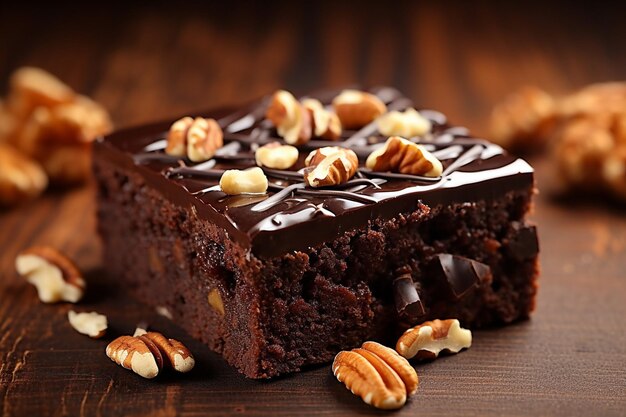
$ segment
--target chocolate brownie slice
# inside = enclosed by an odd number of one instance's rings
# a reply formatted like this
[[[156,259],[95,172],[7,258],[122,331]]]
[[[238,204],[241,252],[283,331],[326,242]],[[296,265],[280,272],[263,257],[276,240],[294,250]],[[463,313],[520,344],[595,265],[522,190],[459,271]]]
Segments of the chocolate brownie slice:
[[[303,157],[291,170],[264,169],[271,185],[266,195],[227,195],[220,190],[218,180],[225,169],[255,167],[254,150],[260,144],[282,140],[264,117],[267,98],[241,110],[208,112],[224,130],[224,145],[210,161],[196,163],[164,153],[166,135],[171,121],[116,132],[96,143],[94,169],[98,184],[98,216],[106,267],[121,286],[130,287],[140,300],[164,310],[194,337],[199,338],[249,378],[268,378],[330,361],[339,350],[351,348],[369,339],[392,342],[405,328],[434,318],[458,318],[463,325],[475,328],[505,324],[528,317],[533,308],[538,270],[536,229],[526,221],[534,190],[533,169],[525,162],[505,153],[500,147],[470,136],[466,129],[450,125],[443,114],[430,110],[419,111],[433,125],[429,133],[410,140],[423,144],[443,163],[443,174],[436,178],[372,171],[361,166],[356,176],[343,185],[312,189],[302,182]],[[386,139],[376,131],[374,124],[358,131],[344,131],[337,142],[313,140],[298,146],[302,157],[313,149],[331,144],[353,149],[361,162]],[[402,110],[413,104],[391,88],[371,90],[387,104],[388,109]],[[315,96],[327,105],[338,92],[325,92]]]

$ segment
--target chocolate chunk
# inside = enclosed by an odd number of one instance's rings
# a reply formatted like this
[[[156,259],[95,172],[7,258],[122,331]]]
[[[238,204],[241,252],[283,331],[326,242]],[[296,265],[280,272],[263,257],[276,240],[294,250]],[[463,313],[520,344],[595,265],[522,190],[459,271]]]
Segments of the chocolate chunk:
[[[420,298],[415,284],[412,279],[410,274],[403,274],[393,281],[394,294],[396,309],[399,315],[405,316],[411,319],[416,319],[425,315],[425,310]]]
[[[539,252],[539,246],[537,237],[536,226],[526,226],[518,222],[513,223],[513,228],[516,232],[511,239],[509,239],[505,247],[510,256],[519,261],[523,261],[534,258]]]
[[[481,283],[492,279],[490,266],[471,259],[456,255],[446,254],[440,254],[436,256],[436,266],[444,276],[453,295],[456,299],[460,299],[465,295],[473,288],[479,287]]]

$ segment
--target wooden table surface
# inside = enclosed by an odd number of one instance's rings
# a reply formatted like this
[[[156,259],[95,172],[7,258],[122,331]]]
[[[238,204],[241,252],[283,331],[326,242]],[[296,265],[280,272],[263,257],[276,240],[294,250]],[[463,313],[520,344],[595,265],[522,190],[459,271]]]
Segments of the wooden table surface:
[[[597,81],[626,78],[624,9],[617,6],[581,7],[568,3],[501,5],[482,2],[463,6],[443,3],[415,5],[390,2],[366,8],[341,1],[332,5],[294,4],[175,6],[147,9],[120,5],[92,12],[62,5],[35,10],[23,4],[0,6],[0,88],[5,88],[9,73],[23,64],[37,65],[52,71],[79,91],[90,95],[108,107],[117,126],[125,126],[228,103],[242,102],[282,87],[297,90],[354,83],[395,85],[423,104],[445,111],[455,121],[483,134],[490,107],[514,88],[530,82],[557,94]],[[334,379],[328,365],[263,383],[244,378],[175,325],[127,296],[122,282],[101,272],[100,245],[95,229],[93,189],[89,186],[65,192],[48,192],[43,198],[16,209],[0,212],[0,408],[4,416],[71,415],[99,416],[112,415],[332,415],[385,414],[363,404]],[[537,307],[532,320],[500,329],[475,332],[471,350],[417,367],[421,382],[417,395],[397,415],[626,415],[626,219],[623,208],[593,199],[556,199],[550,163],[544,156],[530,159],[537,171],[539,192],[534,217],[540,232],[542,271]],[[76,309],[106,313],[110,321],[109,335],[97,342],[74,332],[65,318],[72,305],[41,305],[33,288],[16,275],[13,264],[18,251],[34,244],[52,244],[73,257],[86,274],[88,293]],[[105,345],[117,335],[131,332],[141,319],[188,344],[198,360],[194,372],[184,376],[168,374],[149,382],[113,364],[104,354]]]

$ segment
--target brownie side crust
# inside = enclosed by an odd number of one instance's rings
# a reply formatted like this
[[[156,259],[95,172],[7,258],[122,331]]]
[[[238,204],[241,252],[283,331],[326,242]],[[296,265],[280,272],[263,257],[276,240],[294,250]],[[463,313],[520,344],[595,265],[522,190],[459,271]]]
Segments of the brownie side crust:
[[[423,319],[454,317],[473,328],[503,324],[528,317],[534,306],[537,270],[537,252],[521,241],[536,239],[534,229],[523,220],[530,205],[531,187],[508,192],[500,196],[470,203],[436,204],[432,208],[422,204],[389,220],[374,220],[365,227],[350,231],[333,240],[308,249],[271,257],[256,257],[236,243],[223,228],[198,217],[194,210],[173,204],[136,172],[96,157],[95,167],[98,189],[99,230],[104,241],[105,263],[113,275],[126,285],[143,301],[156,307],[165,307],[176,322],[193,336],[200,339],[248,377],[265,378],[299,370],[306,366],[327,362],[340,350],[354,347],[367,339],[390,340],[415,322],[396,313],[392,284],[396,269],[405,268],[417,286],[425,309]],[[489,265],[490,277],[458,298],[453,293],[445,276],[439,272],[438,257],[442,253],[458,255]],[[208,302],[209,293],[217,288],[224,312]]]

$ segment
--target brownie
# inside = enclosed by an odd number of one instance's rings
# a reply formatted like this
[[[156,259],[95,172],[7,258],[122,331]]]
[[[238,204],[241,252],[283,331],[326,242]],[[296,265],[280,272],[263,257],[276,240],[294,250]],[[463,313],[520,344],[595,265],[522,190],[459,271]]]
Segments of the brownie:
[[[430,319],[458,318],[465,327],[497,326],[528,318],[534,307],[538,269],[537,229],[526,220],[534,192],[533,169],[524,161],[504,152],[500,147],[470,135],[466,128],[451,125],[443,114],[424,108],[419,112],[433,124],[429,134],[411,139],[425,145],[443,164],[443,175],[433,178],[371,171],[362,166],[351,180],[342,185],[312,189],[302,182],[303,157],[312,149],[333,144],[353,149],[361,162],[386,139],[370,126],[360,131],[344,131],[338,142],[314,140],[299,146],[301,158],[291,170],[263,169],[271,184],[266,195],[225,195],[217,185],[224,169],[255,167],[254,148],[261,144],[281,140],[264,115],[268,97],[236,110],[219,110],[203,114],[216,119],[224,131],[224,145],[209,162],[196,163],[165,154],[165,138],[172,121],[119,131],[96,142],[94,168],[98,186],[98,221],[104,248],[104,265],[121,287],[129,288],[141,300],[160,310],[249,378],[268,378],[331,361],[336,353],[370,340],[392,343],[404,329]],[[414,105],[394,89],[383,87],[370,90],[396,111]],[[327,91],[312,95],[327,105],[339,91]]]

